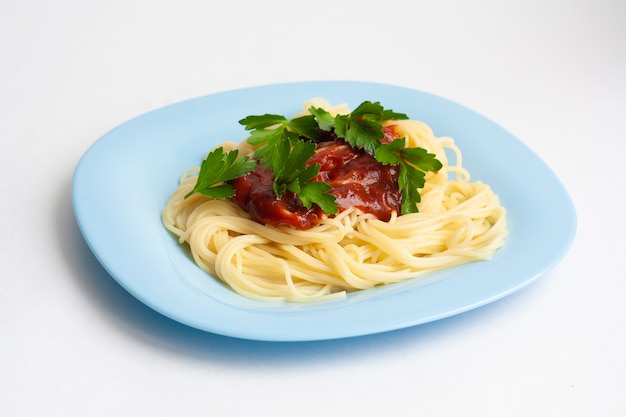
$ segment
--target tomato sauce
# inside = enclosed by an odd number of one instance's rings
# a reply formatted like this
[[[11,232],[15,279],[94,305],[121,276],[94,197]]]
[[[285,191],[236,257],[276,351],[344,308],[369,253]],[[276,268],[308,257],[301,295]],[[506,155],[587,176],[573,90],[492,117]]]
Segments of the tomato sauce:
[[[401,192],[398,185],[398,166],[381,164],[365,151],[353,148],[348,144],[330,134],[318,143],[315,155],[309,160],[308,164],[320,163],[320,171],[314,180],[328,183],[333,188],[328,192],[334,195],[340,212],[352,207],[356,207],[367,213],[371,213],[379,219],[387,221],[394,212],[400,213],[401,205]],[[315,203],[309,210],[302,204],[298,197],[287,189],[279,199],[273,192],[273,173],[260,163],[255,170],[230,182],[235,189],[234,202],[248,212],[255,221],[275,226],[285,224],[303,230],[308,229],[320,223],[327,216]],[[385,130],[385,137],[381,141],[391,141],[395,136],[391,130]]]

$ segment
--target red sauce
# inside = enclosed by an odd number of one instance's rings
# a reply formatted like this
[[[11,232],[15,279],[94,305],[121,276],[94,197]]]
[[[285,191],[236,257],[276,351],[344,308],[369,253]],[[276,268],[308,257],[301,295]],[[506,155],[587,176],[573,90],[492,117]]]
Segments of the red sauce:
[[[314,204],[309,210],[302,204],[298,197],[288,190],[284,192],[281,198],[276,197],[273,188],[273,171],[259,163],[256,169],[230,182],[235,189],[235,196],[230,199],[248,212],[252,219],[263,224],[277,225],[286,224],[303,230],[312,227],[320,222],[324,215],[323,211]]]
[[[389,220],[393,212],[399,213],[401,206],[401,193],[398,186],[398,168],[392,165],[382,165],[369,154],[361,150],[355,149],[341,140],[331,137],[317,145],[316,154],[310,159],[309,164],[318,163],[321,167],[315,180],[325,182],[334,187],[328,192],[334,195],[340,212],[351,207],[356,207],[385,221]],[[273,190],[273,176],[271,170],[259,164],[255,170],[231,182],[235,189],[236,196],[231,199],[249,213],[254,220],[264,224],[276,225],[286,224],[302,230],[308,229],[320,223],[327,215],[315,204],[309,210],[302,204],[298,197],[289,191],[284,192],[281,198],[276,197]],[[395,136],[394,130],[386,129],[383,142],[391,141]]]

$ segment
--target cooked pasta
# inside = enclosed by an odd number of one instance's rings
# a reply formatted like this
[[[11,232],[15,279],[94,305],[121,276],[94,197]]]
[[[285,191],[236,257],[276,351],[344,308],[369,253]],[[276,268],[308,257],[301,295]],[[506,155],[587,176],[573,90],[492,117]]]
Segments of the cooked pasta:
[[[242,296],[265,301],[316,301],[345,297],[347,292],[418,278],[427,272],[480,260],[488,260],[504,243],[506,235],[506,210],[489,186],[479,181],[471,181],[470,174],[462,165],[462,154],[452,138],[436,136],[427,124],[414,120],[385,121],[385,126],[392,126],[397,134],[406,138],[406,147],[421,147],[436,155],[443,167],[436,172],[427,172],[417,213],[401,214],[394,213],[387,222],[355,208],[349,208],[333,216],[329,216],[312,228],[302,230],[286,225],[264,225],[252,219],[248,212],[227,199],[211,199],[197,193],[187,196],[196,184],[198,168],[194,168],[183,174],[178,187],[169,200],[162,214],[164,226],[175,235],[180,243],[188,245],[194,261],[209,274],[217,277]],[[240,143],[228,142],[221,145],[225,150],[238,149],[240,154],[253,156],[254,148],[245,141]],[[312,105],[325,108],[331,113],[348,112],[346,106],[332,107],[324,101],[317,99],[304,104],[305,111]]]

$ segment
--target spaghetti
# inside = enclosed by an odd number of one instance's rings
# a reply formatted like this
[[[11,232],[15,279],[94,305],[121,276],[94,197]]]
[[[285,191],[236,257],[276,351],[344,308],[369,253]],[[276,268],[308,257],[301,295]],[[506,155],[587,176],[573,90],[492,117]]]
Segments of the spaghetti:
[[[383,123],[406,139],[406,147],[421,147],[436,155],[443,167],[436,172],[427,172],[417,212],[399,215],[394,212],[386,222],[353,207],[345,209],[334,216],[327,216],[312,228],[302,230],[286,225],[266,225],[252,219],[249,213],[229,199],[211,199],[197,193],[188,195],[195,186],[199,167],[184,173],[177,188],[165,206],[162,217],[165,227],[177,236],[179,243],[188,245],[195,263],[209,274],[216,276],[241,295],[263,301],[316,301],[345,297],[347,292],[412,279],[425,273],[474,261],[487,260],[504,244],[506,233],[506,210],[489,186],[479,181],[470,181],[470,174],[462,165],[462,154],[452,138],[435,136],[429,125],[415,120],[392,120]],[[240,143],[228,142],[221,145],[225,150],[237,149],[241,155],[253,155],[255,149],[245,141]],[[348,112],[345,106],[333,107],[317,98],[304,104],[305,110],[313,105],[325,108],[332,113]]]

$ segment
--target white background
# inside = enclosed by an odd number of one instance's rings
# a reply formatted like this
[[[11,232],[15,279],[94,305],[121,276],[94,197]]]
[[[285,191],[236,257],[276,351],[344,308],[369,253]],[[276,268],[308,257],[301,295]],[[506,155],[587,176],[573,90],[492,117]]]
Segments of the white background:
[[[3,0],[0,4],[0,411],[3,416],[327,416],[366,415],[403,416],[626,416],[626,290],[625,245],[626,5],[622,0],[576,1],[537,0],[527,1],[271,1],[141,1],[137,0],[77,1]],[[98,264],[79,233],[71,207],[71,180],[77,161],[93,142],[120,123],[161,106],[220,91],[276,82],[337,79],[384,82],[436,93],[479,111],[519,137],[552,168],[572,196],[578,215],[578,233],[570,252],[555,269],[522,291],[478,310],[418,327],[354,339],[308,343],[265,343],[232,339],[187,328],[156,313],[125,292]]]

